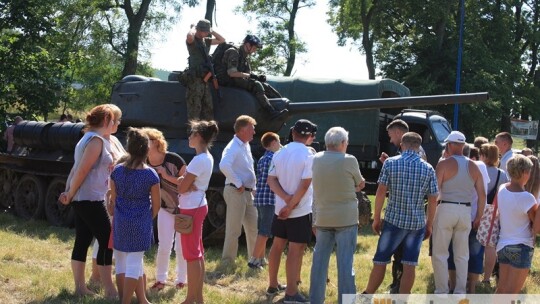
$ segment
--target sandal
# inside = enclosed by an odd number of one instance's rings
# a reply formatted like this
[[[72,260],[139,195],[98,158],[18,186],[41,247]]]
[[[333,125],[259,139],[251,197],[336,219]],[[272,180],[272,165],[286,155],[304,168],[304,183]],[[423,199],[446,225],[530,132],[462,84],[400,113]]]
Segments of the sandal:
[[[152,290],[159,291],[163,290],[165,287],[165,283],[164,283],[157,281],[151,286],[151,288]]]

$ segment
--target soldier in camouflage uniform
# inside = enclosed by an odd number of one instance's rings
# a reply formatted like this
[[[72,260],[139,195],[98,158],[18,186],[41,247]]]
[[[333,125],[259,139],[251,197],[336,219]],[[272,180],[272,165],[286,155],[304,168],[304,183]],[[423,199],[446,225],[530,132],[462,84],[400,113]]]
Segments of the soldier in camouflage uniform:
[[[211,29],[210,21],[203,19],[198,22],[196,26],[192,24],[190,30],[187,35],[186,42],[189,54],[189,64],[186,91],[187,115],[189,120],[213,120],[213,106],[212,97],[208,82],[209,78],[207,75],[210,71],[208,64],[211,64],[211,60],[208,58],[210,46],[226,42],[222,36]],[[214,38],[209,37],[210,33]]]
[[[263,46],[259,38],[254,35],[247,35],[244,40],[242,45],[238,48],[232,47],[226,50],[221,61],[215,66],[218,79],[220,85],[237,87],[248,91],[254,94],[261,107],[270,114],[270,118],[274,119],[288,112],[286,109],[280,111],[275,109],[269,102],[268,97],[273,98],[278,98],[282,96],[272,87],[266,83],[266,75],[256,75],[251,72],[251,67],[248,58],[248,56],[254,53]]]

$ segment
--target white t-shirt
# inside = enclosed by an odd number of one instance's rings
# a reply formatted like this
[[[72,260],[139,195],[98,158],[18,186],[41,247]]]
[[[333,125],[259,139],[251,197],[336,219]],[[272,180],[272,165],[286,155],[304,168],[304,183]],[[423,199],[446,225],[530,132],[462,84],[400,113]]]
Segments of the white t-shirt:
[[[208,187],[212,172],[214,160],[210,153],[202,153],[195,156],[186,168],[186,172],[190,173],[196,176],[194,183],[197,189],[196,191],[189,192],[179,195],[179,207],[182,209],[194,209],[207,204],[205,193]]]
[[[313,155],[309,149],[303,143],[291,142],[274,154],[268,175],[277,177],[278,180],[284,191],[291,195],[296,192],[302,179],[312,179],[312,169]],[[294,218],[304,216],[312,212],[313,190],[311,184],[308,189],[296,207],[290,213],[289,218]],[[282,198],[276,195],[275,214],[278,215],[281,209],[286,205]]]
[[[499,168],[504,171],[507,172],[507,164],[510,158],[512,158],[513,154],[512,148],[503,155],[502,156],[500,160]],[[509,181],[510,179],[507,173],[508,179]]]
[[[474,162],[478,167],[481,173],[483,179],[484,185],[485,195],[487,196],[488,183],[490,182],[490,178],[485,163],[482,161],[474,161]],[[474,193],[471,206],[471,220],[475,221],[474,220],[476,217],[478,206],[478,196],[475,190]],[[487,198],[484,203],[485,205],[487,200]]]
[[[536,204],[536,200],[532,194],[526,191],[520,192],[510,192],[505,185],[502,185],[498,193],[498,205],[500,216],[500,224],[501,228],[500,233],[500,237],[496,247],[497,252],[506,246],[511,245],[523,244],[534,248],[534,237],[531,230],[530,221],[527,212]]]

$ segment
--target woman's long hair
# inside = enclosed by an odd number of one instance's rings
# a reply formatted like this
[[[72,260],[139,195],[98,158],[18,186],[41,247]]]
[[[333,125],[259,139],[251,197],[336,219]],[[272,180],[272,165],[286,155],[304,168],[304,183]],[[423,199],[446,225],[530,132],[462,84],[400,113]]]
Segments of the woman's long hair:
[[[540,165],[539,160],[536,156],[532,155],[528,155],[530,156],[526,156],[532,161],[533,165],[533,166],[530,173],[530,177],[528,181],[525,185],[525,187],[526,191],[530,192],[536,198],[538,198],[540,190]]]

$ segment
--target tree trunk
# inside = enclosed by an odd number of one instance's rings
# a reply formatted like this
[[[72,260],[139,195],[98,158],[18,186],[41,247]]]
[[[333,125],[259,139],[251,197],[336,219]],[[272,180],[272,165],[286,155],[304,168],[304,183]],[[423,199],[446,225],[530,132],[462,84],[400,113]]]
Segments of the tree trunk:
[[[124,67],[122,73],[122,78],[128,75],[136,74],[137,69],[138,65],[138,58],[139,40],[140,28],[137,29],[130,26],[128,30],[128,37],[126,50],[126,54],[124,60]]]
[[[213,13],[215,8],[216,2],[215,0],[207,0],[206,9],[205,19],[209,20],[210,21],[213,26],[214,24],[212,20],[213,18]]]
[[[124,67],[122,73],[122,78],[128,75],[136,74],[138,65],[138,54],[140,35],[141,28],[144,21],[148,12],[149,6],[152,0],[143,0],[140,5],[139,11],[135,14],[131,5],[131,1],[127,0],[125,2],[124,10],[129,23],[127,44],[126,45],[126,51],[124,61]]]
[[[374,0],[371,7],[367,12],[366,1],[362,1],[361,7],[362,23],[362,28],[363,32],[362,37],[362,46],[364,49],[366,56],[366,64],[368,71],[368,78],[374,80],[375,78],[375,66],[373,52],[373,38],[370,34],[371,21],[374,13],[377,9],[378,1]]]
[[[283,76],[290,76],[292,72],[295,63],[296,53],[296,39],[294,30],[295,20],[297,13],[299,5],[299,0],[293,0],[293,6],[291,11],[290,16],[288,27],[288,35],[289,41],[288,45],[289,51],[289,56],[288,56],[286,69]]]

